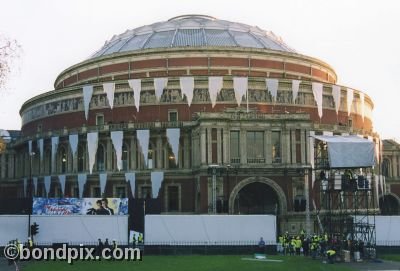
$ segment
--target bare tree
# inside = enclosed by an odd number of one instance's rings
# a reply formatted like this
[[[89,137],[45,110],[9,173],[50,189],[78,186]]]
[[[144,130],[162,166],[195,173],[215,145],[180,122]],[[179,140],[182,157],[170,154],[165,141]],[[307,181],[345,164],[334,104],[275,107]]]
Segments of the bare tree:
[[[21,47],[16,40],[12,39],[10,39],[0,33],[0,91],[3,89],[12,70],[14,61],[20,56],[21,48]]]

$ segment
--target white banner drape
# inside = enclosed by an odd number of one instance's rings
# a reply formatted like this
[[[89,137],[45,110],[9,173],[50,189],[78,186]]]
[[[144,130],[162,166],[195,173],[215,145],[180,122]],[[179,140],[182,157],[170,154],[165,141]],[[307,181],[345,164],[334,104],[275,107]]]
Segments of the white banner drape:
[[[294,105],[296,103],[297,95],[298,97],[299,88],[301,81],[302,80],[292,80],[292,100]]]
[[[101,196],[102,195],[104,194],[107,181],[107,173],[102,173],[100,174],[99,175],[99,180],[101,192]]]
[[[74,158],[77,150],[79,137],[78,138],[78,134],[72,134],[74,135],[69,135],[69,142],[70,144],[72,157]]]
[[[126,182],[129,182],[130,184],[132,196],[134,199],[135,193],[135,173],[133,172],[128,172],[126,173],[125,174],[125,178]]]
[[[79,198],[82,198],[84,190],[85,185],[87,181],[87,174],[83,174],[85,173],[81,174],[78,174],[78,184],[79,194]]]
[[[266,86],[272,97],[272,101],[275,102],[276,100],[277,94],[279,83],[278,79],[273,79],[267,78],[266,81]]]
[[[210,77],[209,78],[209,82],[208,87],[210,98],[212,105],[212,109],[216,105],[217,97],[221,90],[223,86],[223,77],[216,76],[212,76]]]
[[[141,79],[132,79],[127,81],[131,89],[133,90],[135,103],[136,110],[139,112],[140,102],[141,84]]]
[[[89,169],[91,175],[92,173],[94,164],[95,164],[96,155],[98,146],[98,132],[89,132],[91,133],[87,133],[87,144],[89,160]]]
[[[158,171],[154,172],[151,172],[152,193],[153,198],[158,198],[160,187],[161,189],[161,185],[164,178],[164,172]]]
[[[338,114],[338,113],[340,106],[341,94],[341,90],[340,86],[336,85],[332,85],[332,94],[335,105],[336,114]]]
[[[364,93],[360,92],[361,111],[362,119],[364,122],[365,114],[365,107],[364,109],[365,101],[365,97]]]
[[[66,179],[66,175],[60,175],[58,176],[59,182],[61,187],[62,195],[65,195],[65,187]]]
[[[354,96],[354,91],[353,89],[347,88],[347,106],[348,116],[350,116],[351,112],[352,105]]]
[[[46,197],[48,197],[49,191],[50,193],[51,181],[51,176],[45,176],[44,179],[44,184],[46,193]]]
[[[233,86],[235,94],[236,102],[237,100],[237,105],[240,107],[242,100],[242,99],[245,94],[247,99],[248,78],[246,77],[234,77],[233,80]]]
[[[318,109],[318,114],[320,118],[322,118],[323,112],[322,108],[323,94],[323,87],[322,83],[318,83],[314,82],[312,84],[312,89],[314,97],[314,99],[317,105]]]
[[[194,85],[194,77],[180,77],[180,79],[181,95],[183,100],[183,95],[186,95],[187,99],[188,105],[190,108],[193,99]]]
[[[34,195],[36,195],[38,183],[38,178],[37,177],[33,177],[32,179],[34,187]]]
[[[170,128],[166,130],[166,132],[167,138],[175,157],[175,164],[178,165],[179,161],[179,147],[180,133],[180,129],[178,128]]]
[[[114,101],[115,83],[103,83],[103,90],[106,94],[109,104],[111,109],[113,109]]]
[[[58,146],[59,142],[59,137],[57,136],[51,138],[52,149],[51,154],[51,162],[52,172],[54,172],[56,171],[55,164],[55,160],[57,153]]]
[[[44,149],[44,140],[42,139],[40,139],[36,142],[38,142],[38,146],[40,155],[40,160],[43,161]]]
[[[93,93],[93,86],[89,85],[91,86],[84,86],[83,89],[84,107],[85,113],[85,117],[87,121],[88,119],[89,107]]]
[[[147,167],[148,161],[148,151],[149,141],[150,131],[148,130],[138,130],[136,131],[137,135],[137,139],[143,155],[145,164]]]
[[[122,154],[123,136],[123,131],[112,131],[111,134],[111,139],[115,150],[117,163],[117,167],[119,171],[122,170]]]
[[[154,78],[154,82],[155,94],[157,102],[159,102],[161,97],[163,93],[163,91],[167,86],[168,82],[168,78]]]

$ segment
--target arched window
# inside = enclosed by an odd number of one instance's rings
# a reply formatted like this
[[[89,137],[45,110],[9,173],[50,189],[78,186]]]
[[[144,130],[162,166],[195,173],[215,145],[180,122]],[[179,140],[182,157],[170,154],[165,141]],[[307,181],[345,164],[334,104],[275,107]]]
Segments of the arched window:
[[[85,156],[86,150],[86,146],[84,145],[79,145],[78,150],[78,172],[82,172],[86,170],[85,162],[86,162]]]
[[[64,147],[60,147],[59,150],[59,162],[60,168],[59,166],[60,173],[66,173],[67,171],[68,160],[67,157],[67,153]]]
[[[121,156],[122,164],[122,169],[123,171],[127,171],[129,167],[129,153],[127,144],[123,144],[122,151],[122,158]]]
[[[103,145],[99,143],[97,152],[96,157],[97,155],[97,171],[105,171],[105,149]]]

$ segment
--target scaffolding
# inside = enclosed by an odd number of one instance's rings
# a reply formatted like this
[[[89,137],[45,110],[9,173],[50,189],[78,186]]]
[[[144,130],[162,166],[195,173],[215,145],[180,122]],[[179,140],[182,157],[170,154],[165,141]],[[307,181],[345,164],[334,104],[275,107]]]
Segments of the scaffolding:
[[[327,145],[320,141],[316,141],[314,151],[315,162],[314,167],[315,180],[319,182],[319,198],[315,199],[319,204],[315,207],[316,215],[316,223],[315,228],[324,234],[328,235],[330,244],[340,250],[347,250],[354,251],[358,250],[362,247],[364,254],[364,258],[371,258],[375,257],[376,234],[375,223],[375,216],[379,211],[377,199],[377,194],[372,167],[366,168],[330,168],[327,152]]]

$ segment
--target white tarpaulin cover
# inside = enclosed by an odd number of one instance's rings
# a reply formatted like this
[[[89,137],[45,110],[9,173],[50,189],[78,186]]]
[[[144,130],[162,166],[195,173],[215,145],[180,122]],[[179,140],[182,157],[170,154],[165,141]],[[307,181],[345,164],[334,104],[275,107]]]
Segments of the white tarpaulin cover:
[[[348,117],[351,113],[351,109],[353,101],[354,95],[354,90],[349,88],[347,88],[347,105]]]
[[[38,178],[36,177],[32,177],[32,179],[34,187],[34,194],[36,195],[38,183]]]
[[[78,138],[78,134],[71,134],[73,135],[69,135],[69,141],[71,149],[72,156],[74,159],[77,150],[79,137]]]
[[[294,104],[298,95],[299,89],[299,88],[301,81],[302,80],[292,80],[292,100]]]
[[[180,77],[181,96],[186,95],[187,99],[188,105],[190,108],[193,99],[194,85],[194,77]]]
[[[266,84],[267,88],[270,93],[272,97],[272,101],[275,102],[276,100],[278,88],[279,83],[278,79],[266,79]]]
[[[133,198],[135,194],[135,173],[133,172],[128,172],[124,174],[126,175],[125,176],[126,182],[129,182],[130,184],[132,196]]]
[[[243,96],[247,94],[248,82],[248,78],[246,77],[234,77],[233,80],[233,86],[235,94],[235,96],[238,106],[240,106],[242,101]]]
[[[140,102],[141,84],[141,79],[130,79],[132,80],[128,80],[129,85],[131,89],[132,89],[134,93],[134,97],[136,109],[139,113]]]
[[[93,92],[93,86],[84,86],[83,89],[84,107],[85,113],[85,117],[87,121],[88,119],[88,117],[89,107]]]
[[[111,137],[112,141],[115,151],[116,155],[117,165],[118,170],[122,170],[122,153],[123,135],[123,131],[112,131],[111,133]]]
[[[210,98],[212,105],[212,109],[216,105],[217,97],[223,86],[223,77],[218,77],[213,76],[209,77],[209,87],[208,87]]]
[[[336,85],[332,85],[332,94],[335,105],[335,108],[337,115],[340,107],[341,92],[341,90],[340,86]]]
[[[154,78],[154,82],[155,94],[157,102],[159,102],[161,97],[163,93],[163,91],[167,86],[168,82],[168,78]]]
[[[151,172],[152,193],[154,199],[155,198],[158,198],[160,187],[161,189],[161,185],[164,178],[164,172],[159,171],[153,172],[155,171]]]
[[[355,216],[354,219],[357,222],[367,223],[372,224],[375,220],[376,236],[376,246],[400,246],[400,216],[386,216],[378,215],[374,217],[372,216]]]
[[[166,132],[167,138],[175,157],[175,164],[178,165],[179,161],[179,145],[180,133],[180,129],[178,128],[170,128],[166,130]]]
[[[314,99],[317,105],[318,109],[318,114],[320,118],[322,118],[323,112],[322,108],[323,96],[323,87],[322,83],[318,83],[314,82],[312,84],[312,89],[314,97]]]
[[[103,89],[106,94],[109,104],[111,109],[113,109],[114,101],[115,83],[104,83],[103,85]]]
[[[143,155],[145,164],[146,166],[148,163],[148,151],[149,141],[150,131],[148,130],[138,130],[136,131],[137,135],[137,139]]]
[[[59,182],[61,187],[62,195],[65,195],[65,187],[66,179],[66,175],[60,175],[58,176]]]
[[[89,169],[91,175],[92,173],[93,167],[95,163],[95,161],[98,145],[98,132],[90,132],[92,133],[87,133],[87,144],[89,160]]]
[[[54,172],[56,171],[55,164],[55,160],[57,152],[59,141],[59,137],[57,136],[51,138],[52,149],[51,154],[51,159],[52,172]]]
[[[119,246],[128,243],[128,216],[116,215],[109,216],[107,215],[73,215],[63,216],[31,215],[31,224],[36,222],[40,228],[39,233],[34,237],[35,242],[47,244],[66,242],[71,244],[78,245],[81,243],[97,243],[99,238],[104,240],[108,237],[110,243],[114,238]],[[4,246],[12,239],[17,239],[24,243],[28,237],[28,215],[0,215],[0,246]]]
[[[87,180],[87,174],[78,174],[78,184],[79,194],[79,198],[82,198],[84,190],[85,185]]]
[[[105,191],[105,189],[107,181],[107,173],[102,173],[100,174],[99,175],[99,179],[101,192],[102,196]]]
[[[43,139],[39,139],[38,141],[38,145],[40,156],[40,160],[43,161],[44,147],[44,141]]]
[[[51,176],[45,176],[44,179],[44,184],[47,197],[50,191],[51,183]]]
[[[328,146],[328,153],[329,163],[331,168],[351,168],[370,167],[374,166],[375,162],[374,155],[374,143],[366,139],[356,136],[330,136],[326,135],[320,136],[315,135],[314,137],[319,140],[327,142]]]
[[[364,93],[360,92],[360,96],[361,108],[361,113],[363,121],[364,121],[365,113],[365,107],[364,109],[365,103],[365,97]]]
[[[262,236],[266,244],[276,244],[276,216],[272,215],[145,215],[145,236],[146,244],[163,244],[184,242],[187,243],[203,245],[228,245],[234,242],[243,242],[241,243],[256,245]]]

